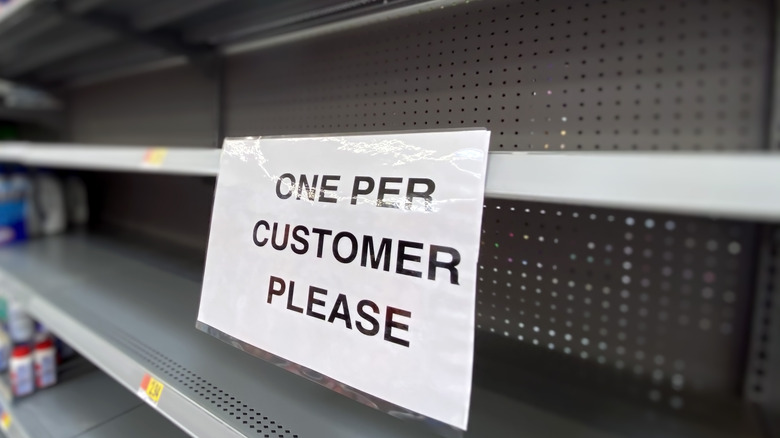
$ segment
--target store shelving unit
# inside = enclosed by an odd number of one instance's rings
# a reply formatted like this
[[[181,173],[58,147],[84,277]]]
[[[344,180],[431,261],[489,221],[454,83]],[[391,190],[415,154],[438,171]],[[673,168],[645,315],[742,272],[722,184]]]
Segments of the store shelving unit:
[[[25,412],[50,412],[52,404],[79,394],[98,404],[110,397],[136,407],[74,436],[173,435],[174,428],[194,436],[321,437],[433,437],[437,433],[419,423],[399,421],[295,375],[256,358],[195,329],[214,178],[218,177],[221,139],[228,137],[487,127],[491,136],[477,296],[474,394],[468,436],[522,437],[780,437],[780,404],[780,310],[775,289],[780,279],[780,165],[777,84],[776,5],[762,0],[639,2],[396,0],[392,1],[112,0],[18,0],[0,13],[0,77],[56,89],[67,106],[60,143],[7,142],[0,144],[0,162],[84,173],[95,210],[93,228],[0,249],[0,286],[99,368],[12,406],[28,436],[58,436]],[[157,406],[142,405],[134,395],[147,372],[166,386]],[[24,123],[40,115],[14,112],[0,115]]]

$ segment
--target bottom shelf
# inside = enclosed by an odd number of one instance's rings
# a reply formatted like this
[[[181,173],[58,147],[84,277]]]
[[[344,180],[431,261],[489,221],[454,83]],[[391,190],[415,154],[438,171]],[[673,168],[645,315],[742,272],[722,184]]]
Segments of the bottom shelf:
[[[9,438],[114,438],[143,436],[152,437],[186,437],[184,433],[109,377],[87,361],[78,359],[67,363],[59,370],[59,384],[14,401],[4,400],[0,403],[7,416],[3,424],[4,435]]]

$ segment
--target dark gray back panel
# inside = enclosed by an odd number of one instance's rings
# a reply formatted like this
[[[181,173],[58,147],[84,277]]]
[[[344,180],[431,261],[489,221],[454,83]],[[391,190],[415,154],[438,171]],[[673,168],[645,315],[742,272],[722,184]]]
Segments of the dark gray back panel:
[[[207,178],[161,175],[108,173],[86,173],[93,198],[94,222],[98,224],[103,223],[127,232],[144,234],[150,237],[193,249],[204,255],[208,240],[208,236],[215,183],[215,178]]]
[[[70,141],[89,143],[120,144],[151,146],[214,146],[216,131],[216,89],[214,83],[197,70],[188,66],[174,68],[125,78],[114,81],[71,90],[67,98],[70,134]]]
[[[541,1],[485,0],[443,9],[405,19],[240,56],[229,61],[229,136],[473,127],[488,127],[492,132],[492,150],[664,149],[763,149],[762,117],[766,96],[770,14],[768,1],[611,1],[585,2],[571,0]]]
[[[757,280],[752,325],[752,335],[748,357],[747,378],[745,382],[745,390],[747,398],[765,407],[763,414],[767,429],[771,432],[773,437],[780,436],[780,308],[777,289],[780,284],[780,227],[767,225],[761,228],[760,238],[761,244],[757,262]]]
[[[502,351],[481,350],[486,355],[498,358],[515,369],[529,370],[566,381],[586,384],[664,409],[707,412],[716,407],[726,406],[740,397],[744,356],[742,351],[750,323],[755,225],[668,215],[544,204],[488,200],[485,207],[477,293],[477,329],[506,342],[486,341]],[[509,341],[517,344],[512,355]]]

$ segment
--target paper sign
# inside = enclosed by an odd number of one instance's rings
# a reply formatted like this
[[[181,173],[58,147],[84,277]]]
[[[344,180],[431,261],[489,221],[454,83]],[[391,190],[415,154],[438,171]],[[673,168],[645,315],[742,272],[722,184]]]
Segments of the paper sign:
[[[137,393],[138,396],[148,403],[155,405],[159,402],[160,397],[164,388],[163,384],[152,377],[148,374],[145,374],[143,378]]]
[[[225,141],[216,193],[199,315],[198,327],[262,356],[264,352],[286,359],[343,384],[339,392],[356,392],[464,430],[467,426],[472,374],[476,274],[489,136],[488,131],[475,131],[294,138],[238,138]]]

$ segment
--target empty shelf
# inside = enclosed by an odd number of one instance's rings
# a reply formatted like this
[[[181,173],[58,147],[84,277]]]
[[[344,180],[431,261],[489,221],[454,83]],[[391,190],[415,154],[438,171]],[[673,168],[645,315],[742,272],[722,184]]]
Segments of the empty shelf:
[[[185,434],[159,414],[128,392],[105,374],[84,360],[65,363],[60,371],[60,382],[55,386],[38,391],[31,395],[12,402],[5,400],[0,402],[10,418],[5,435],[9,438],[75,438],[79,437],[106,438],[145,436],[168,437],[184,437]]]

